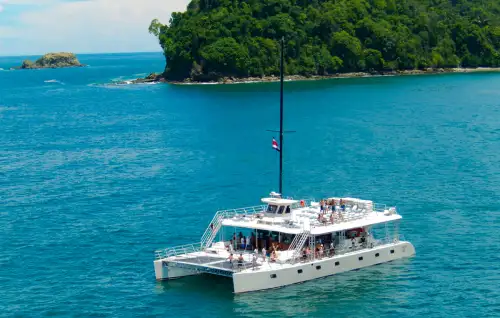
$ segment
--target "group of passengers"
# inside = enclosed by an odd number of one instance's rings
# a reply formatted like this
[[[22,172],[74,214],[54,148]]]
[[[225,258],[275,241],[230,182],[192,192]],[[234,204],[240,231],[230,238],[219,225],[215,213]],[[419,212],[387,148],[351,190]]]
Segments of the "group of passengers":
[[[244,236],[242,232],[241,231],[238,235],[238,236],[234,233],[232,238],[228,247],[230,252],[234,252],[234,250],[239,250],[237,249],[245,250],[249,249],[251,250],[253,246],[255,246],[256,239],[254,234],[252,231],[251,236]]]
[[[262,258],[262,262],[265,262],[267,259],[267,251],[265,247],[261,248],[261,253],[259,253],[259,249],[257,247],[253,250],[252,259],[252,264],[254,268],[257,266],[257,261],[259,257],[259,254]],[[269,261],[272,262],[276,262],[278,258],[277,257],[277,252],[279,249],[279,245],[275,244],[272,245],[272,250],[269,254]],[[234,249],[233,251],[232,246],[231,244],[228,246],[230,254],[228,258],[228,260],[232,268],[234,265]],[[240,253],[238,258],[237,259],[237,264],[239,268],[243,266],[244,262],[244,260],[243,253]]]
[[[339,201],[340,210],[337,211],[336,207],[336,203],[335,199],[325,200],[324,199],[320,201],[320,212],[317,219],[320,223],[325,224],[329,223],[334,224],[337,218],[343,222],[343,217],[342,212],[345,211],[346,206],[344,201],[341,198]],[[330,213],[329,218],[326,214]]]
[[[335,254],[334,242],[332,241],[326,249],[325,248],[323,244],[324,243],[320,243],[315,246],[315,249],[314,254],[316,259],[321,259],[325,256],[329,257],[333,257]],[[306,261],[311,258],[312,254],[310,246],[306,246],[302,251],[302,258],[305,262]]]

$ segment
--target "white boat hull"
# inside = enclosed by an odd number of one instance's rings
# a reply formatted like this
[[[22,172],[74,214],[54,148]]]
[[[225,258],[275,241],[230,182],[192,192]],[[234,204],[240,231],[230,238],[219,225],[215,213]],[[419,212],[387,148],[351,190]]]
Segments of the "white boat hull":
[[[186,276],[196,275],[200,273],[197,271],[178,267],[166,266],[166,262],[163,260],[155,260],[154,263],[155,275],[157,280],[168,280],[180,278]]]
[[[402,241],[394,244],[379,246],[372,249],[365,249],[329,258],[324,258],[313,262],[299,263],[278,269],[261,270],[253,272],[246,271],[233,274],[234,293],[241,293],[276,288],[307,281],[340,273],[387,262],[415,255],[415,248],[410,242]],[[392,249],[395,253],[390,253]],[[270,277],[275,274],[275,278]],[[298,272],[302,269],[302,273]]]
[[[410,242],[404,241],[400,241],[396,243],[377,246],[373,248],[368,248],[355,251],[332,257],[326,257],[310,262],[299,262],[295,264],[291,264],[261,263],[259,269],[255,270],[249,269],[234,273],[228,275],[233,278],[234,293],[241,293],[276,288],[299,283],[348,271],[354,270],[403,258],[407,258],[415,255],[415,251],[414,247]],[[156,280],[169,280],[187,276],[201,274],[199,270],[174,266],[167,266],[170,262],[166,260],[156,260],[154,263]]]

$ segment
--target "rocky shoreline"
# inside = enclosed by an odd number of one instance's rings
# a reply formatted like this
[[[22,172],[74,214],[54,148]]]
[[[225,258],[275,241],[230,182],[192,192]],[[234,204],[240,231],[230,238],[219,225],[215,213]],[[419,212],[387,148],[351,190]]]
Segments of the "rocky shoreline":
[[[22,65],[13,69],[32,69],[55,68],[78,67],[82,67],[87,66],[80,63],[75,54],[71,53],[61,52],[59,53],[49,53],[44,55],[40,58],[34,62],[27,60],[23,61]]]
[[[318,75],[311,76],[293,75],[285,76],[285,81],[302,81],[319,80],[341,78],[355,78],[364,77],[387,76],[423,75],[434,74],[459,73],[488,72],[500,72],[500,68],[430,68],[423,70],[407,70],[383,72],[374,72],[370,73],[366,72],[340,73],[329,75],[318,76]],[[279,76],[250,77],[242,78],[228,77],[224,77],[216,81],[199,82],[188,79],[181,81],[170,81],[165,79],[162,74],[152,73],[147,76],[147,77],[119,83],[117,84],[134,84],[157,83],[166,83],[178,85],[192,85],[215,84],[235,84],[252,83],[275,82],[279,81]]]

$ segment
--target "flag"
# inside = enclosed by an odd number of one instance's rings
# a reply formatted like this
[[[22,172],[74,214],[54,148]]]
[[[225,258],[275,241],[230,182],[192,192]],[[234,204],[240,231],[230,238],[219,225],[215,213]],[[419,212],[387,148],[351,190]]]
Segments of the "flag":
[[[280,149],[276,140],[273,138],[272,143],[272,148],[278,151],[279,153]]]

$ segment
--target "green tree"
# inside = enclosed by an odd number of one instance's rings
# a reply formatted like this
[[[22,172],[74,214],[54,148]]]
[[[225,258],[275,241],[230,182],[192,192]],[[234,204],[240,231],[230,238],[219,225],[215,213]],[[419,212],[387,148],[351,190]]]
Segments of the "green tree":
[[[280,0],[192,0],[184,13],[173,13],[169,23],[164,25],[156,19],[149,25],[149,32],[158,38],[166,59],[165,78],[173,80],[183,80],[189,78],[196,80],[213,80],[225,76],[262,76],[279,74],[279,40],[284,36],[286,40],[286,69],[287,74],[322,75],[340,72],[367,71],[371,72],[434,67],[457,67],[496,66],[500,65],[500,1],[496,0]]]

